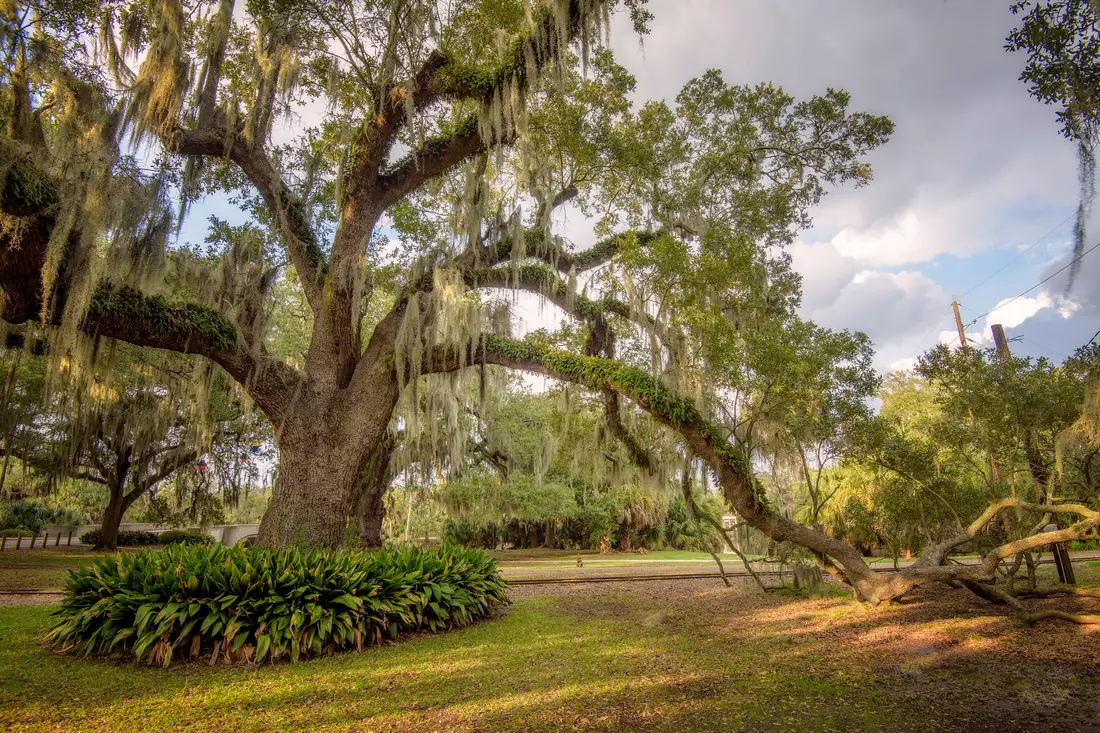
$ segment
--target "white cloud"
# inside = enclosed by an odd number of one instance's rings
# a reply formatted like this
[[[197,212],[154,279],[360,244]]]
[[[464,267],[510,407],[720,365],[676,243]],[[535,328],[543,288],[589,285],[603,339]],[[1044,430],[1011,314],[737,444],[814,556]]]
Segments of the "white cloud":
[[[864,228],[843,228],[832,238],[831,243],[839,253],[850,257],[864,265],[877,266],[895,265],[921,261],[928,258],[930,248],[923,245],[920,217],[911,210],[901,215],[898,220],[886,226],[875,226]]]
[[[823,306],[808,304],[803,309],[806,316],[823,325],[833,328],[845,328],[863,331],[868,334],[879,348],[910,343],[913,335],[927,329],[927,324],[941,311],[947,296],[942,287],[921,273],[912,271],[894,273],[865,270],[857,273],[837,294],[833,301]],[[890,363],[880,354],[880,363]]]
[[[797,242],[789,248],[793,266],[803,277],[803,309],[811,311],[831,305],[857,274],[857,263],[853,257],[842,255],[834,244],[830,243],[807,244],[802,242]]]

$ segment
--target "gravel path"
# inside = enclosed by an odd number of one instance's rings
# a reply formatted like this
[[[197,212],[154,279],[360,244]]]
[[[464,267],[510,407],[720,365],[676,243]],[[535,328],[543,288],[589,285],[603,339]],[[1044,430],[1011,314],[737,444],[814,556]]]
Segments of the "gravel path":
[[[38,605],[51,605],[59,603],[63,599],[63,594],[13,594],[0,591],[0,607],[11,606]]]

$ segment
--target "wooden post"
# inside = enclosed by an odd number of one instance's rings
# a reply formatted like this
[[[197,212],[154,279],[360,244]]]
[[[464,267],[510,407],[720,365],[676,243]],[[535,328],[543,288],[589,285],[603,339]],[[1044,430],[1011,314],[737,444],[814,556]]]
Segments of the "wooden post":
[[[55,547],[60,545],[61,533],[60,529],[59,531],[55,541]]]
[[[1002,324],[992,324],[991,328],[994,340],[997,350],[999,358],[1007,362],[1011,359],[1011,353]]]
[[[37,539],[37,533],[33,533],[31,540],[30,549],[34,549],[35,543]]]
[[[4,536],[0,536],[0,551],[3,551],[5,549],[6,541],[7,538],[6,535],[2,535]]]
[[[1069,585],[1076,585],[1075,577],[1070,556],[1068,550],[1068,543],[1056,543],[1053,547],[1055,562],[1060,582]]]
[[[72,530],[71,528],[68,534],[68,538],[67,545],[71,547],[72,534]]]
[[[23,535],[18,535],[17,538],[17,544],[15,549],[19,550],[21,546],[22,536]]]
[[[963,324],[961,318],[958,300],[952,301],[952,305],[960,342],[960,347],[965,354],[969,354],[969,349]]]

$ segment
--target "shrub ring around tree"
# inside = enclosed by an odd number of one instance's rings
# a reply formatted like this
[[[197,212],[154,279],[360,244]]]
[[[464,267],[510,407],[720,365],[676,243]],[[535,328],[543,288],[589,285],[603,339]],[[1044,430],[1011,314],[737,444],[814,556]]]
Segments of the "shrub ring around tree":
[[[345,551],[250,548],[173,544],[160,551],[145,550],[102,557],[69,575],[61,607],[52,614],[54,623],[46,638],[58,651],[89,656],[130,658],[167,667],[172,661],[203,658],[212,664],[304,659],[374,645],[408,631],[436,631],[469,624],[488,615],[499,604],[507,603],[506,588],[495,559],[478,550],[450,546],[350,552]]]

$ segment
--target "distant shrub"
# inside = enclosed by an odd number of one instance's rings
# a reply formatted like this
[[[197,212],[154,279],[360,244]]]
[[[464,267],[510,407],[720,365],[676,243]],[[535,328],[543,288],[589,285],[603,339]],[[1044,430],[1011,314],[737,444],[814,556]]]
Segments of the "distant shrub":
[[[17,529],[29,531],[33,534],[37,534],[45,527],[51,525],[64,525],[75,524],[79,522],[79,518],[69,511],[46,506],[40,503],[26,499],[17,499],[0,504],[0,530],[9,529]]]
[[[116,544],[119,546],[136,546],[161,544],[162,541],[157,533],[148,531],[134,530],[119,531]],[[83,534],[79,539],[81,543],[94,545],[98,543],[99,539],[100,531],[96,529]]]
[[[1100,539],[1089,539],[1091,540],[1072,541],[1070,544],[1070,549],[1074,551],[1091,551],[1100,550]]]
[[[173,544],[198,545],[212,545],[216,543],[214,538],[200,531],[192,530],[169,530],[159,534],[159,542],[166,545]]]
[[[207,656],[212,663],[303,658],[363,647],[411,630],[436,630],[468,624],[488,614],[493,607],[505,601],[506,582],[500,577],[495,560],[481,551],[457,547],[411,548],[365,552],[309,551],[173,544],[164,549],[106,556],[71,573],[48,640],[62,651],[97,655],[132,654],[145,662],[167,666],[174,658]]]
[[[0,531],[0,537],[11,538],[28,537],[32,537],[36,534],[28,530],[16,529],[5,529]]]

